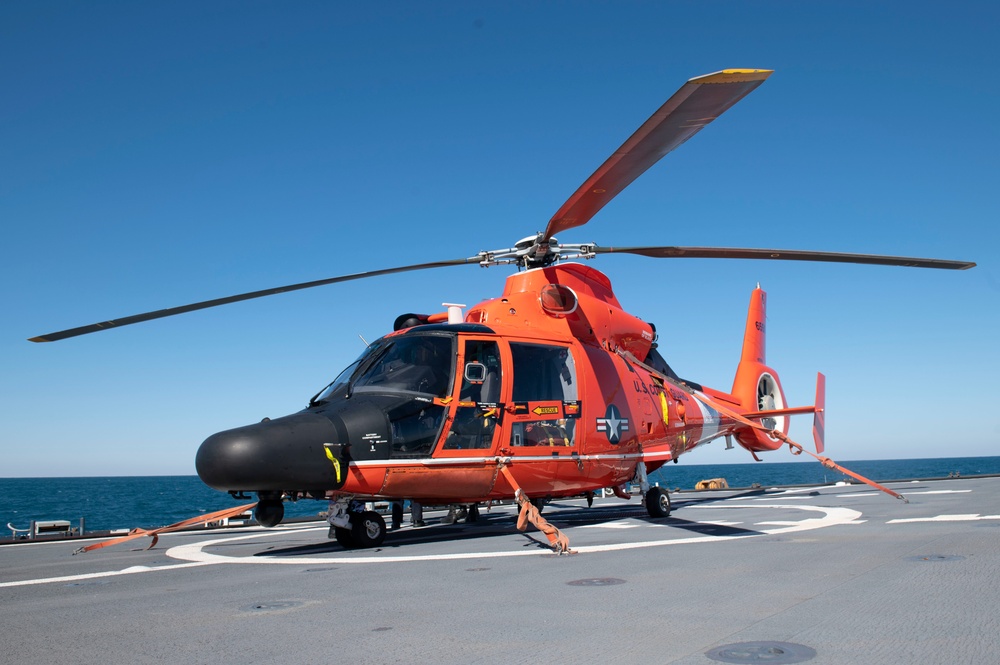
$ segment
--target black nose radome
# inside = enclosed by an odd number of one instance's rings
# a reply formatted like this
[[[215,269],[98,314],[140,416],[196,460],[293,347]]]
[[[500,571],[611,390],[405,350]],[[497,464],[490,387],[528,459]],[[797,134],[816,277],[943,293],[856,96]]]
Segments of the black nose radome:
[[[340,474],[323,444],[338,444],[337,432],[331,420],[314,413],[302,412],[296,414],[218,433],[207,438],[199,448],[196,458],[196,468],[199,476],[208,486],[225,491],[250,491],[273,490],[279,491],[335,489],[341,485],[346,474],[346,464],[341,464]]]

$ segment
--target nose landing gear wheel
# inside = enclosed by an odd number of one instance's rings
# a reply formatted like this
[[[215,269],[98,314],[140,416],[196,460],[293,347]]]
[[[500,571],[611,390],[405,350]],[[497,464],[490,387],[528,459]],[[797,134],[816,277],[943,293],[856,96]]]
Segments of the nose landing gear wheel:
[[[284,514],[283,503],[279,500],[265,499],[259,501],[254,511],[254,518],[262,527],[269,528],[277,525],[282,521]]]
[[[648,513],[651,517],[658,518],[669,517],[671,510],[671,502],[668,491],[663,488],[654,486],[649,489],[645,496],[645,505]]]

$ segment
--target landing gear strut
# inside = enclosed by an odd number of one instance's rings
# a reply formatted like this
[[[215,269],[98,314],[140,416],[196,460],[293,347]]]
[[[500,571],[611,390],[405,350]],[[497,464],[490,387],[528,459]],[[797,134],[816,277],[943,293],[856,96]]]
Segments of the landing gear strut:
[[[643,493],[643,502],[650,517],[657,518],[664,518],[669,516],[671,511],[671,501],[667,490],[658,486],[652,486],[649,484],[644,462],[640,461],[637,465],[633,482],[638,484],[641,492]]]

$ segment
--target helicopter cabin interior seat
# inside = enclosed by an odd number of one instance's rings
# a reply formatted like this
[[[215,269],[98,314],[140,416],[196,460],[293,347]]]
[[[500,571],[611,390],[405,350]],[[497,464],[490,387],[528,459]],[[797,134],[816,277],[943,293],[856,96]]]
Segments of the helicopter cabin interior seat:
[[[496,367],[488,367],[486,375],[481,387],[479,402],[494,404],[499,402],[500,384],[498,371]]]
[[[566,429],[560,421],[541,421],[526,424],[524,434],[524,445],[531,446],[571,446],[572,444]]]

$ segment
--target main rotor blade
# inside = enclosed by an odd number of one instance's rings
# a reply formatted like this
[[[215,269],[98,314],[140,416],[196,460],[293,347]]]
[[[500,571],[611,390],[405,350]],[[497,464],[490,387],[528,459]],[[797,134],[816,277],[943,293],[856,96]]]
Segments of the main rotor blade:
[[[630,253],[655,258],[707,258],[785,260],[887,265],[924,268],[963,270],[976,266],[975,262],[968,262],[923,258],[792,250],[734,248],[665,246],[657,247],[605,247],[593,246],[593,254]]]
[[[30,342],[50,342],[147,321],[228,304],[282,293],[348,281],[403,272],[476,263],[482,260],[480,256],[468,258],[426,263],[352,274],[262,290],[175,307],[106,321],[30,338]]]
[[[684,142],[756,88],[771,74],[772,70],[731,69],[690,79],[584,182],[551,219],[544,233],[543,242],[562,231],[585,224],[606,204],[657,161]]]

